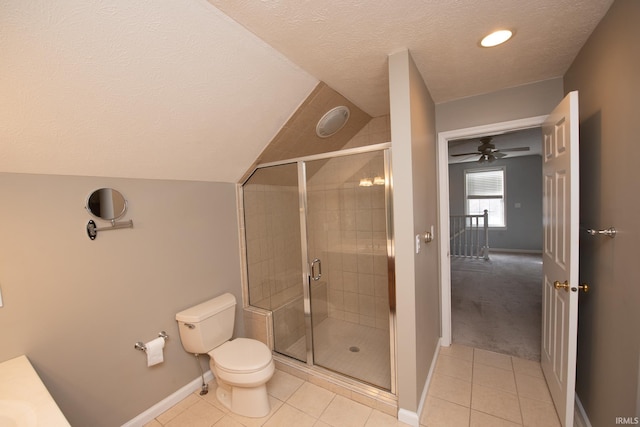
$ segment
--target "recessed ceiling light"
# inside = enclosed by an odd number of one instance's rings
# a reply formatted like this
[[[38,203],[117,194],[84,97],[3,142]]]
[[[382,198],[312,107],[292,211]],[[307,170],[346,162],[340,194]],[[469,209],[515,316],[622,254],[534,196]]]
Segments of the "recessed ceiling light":
[[[505,42],[511,38],[513,34],[511,30],[498,30],[484,37],[480,42],[481,46],[486,47],[491,47],[496,46]]]

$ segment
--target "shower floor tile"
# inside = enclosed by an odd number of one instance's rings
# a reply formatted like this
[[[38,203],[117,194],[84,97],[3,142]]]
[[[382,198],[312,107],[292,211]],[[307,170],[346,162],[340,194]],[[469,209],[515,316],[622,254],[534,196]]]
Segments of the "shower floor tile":
[[[328,317],[313,329],[314,349],[314,364],[368,383],[389,391],[391,384],[389,338],[388,331]],[[304,336],[291,346],[285,353],[290,354],[306,354],[305,340]]]

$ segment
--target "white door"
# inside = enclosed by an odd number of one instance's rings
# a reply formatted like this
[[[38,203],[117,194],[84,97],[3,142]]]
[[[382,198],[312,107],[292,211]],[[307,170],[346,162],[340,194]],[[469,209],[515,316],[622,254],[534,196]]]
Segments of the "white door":
[[[570,92],[543,123],[543,287],[541,365],[554,403],[563,427],[572,427],[574,413],[579,279],[578,272],[579,218],[578,92]]]

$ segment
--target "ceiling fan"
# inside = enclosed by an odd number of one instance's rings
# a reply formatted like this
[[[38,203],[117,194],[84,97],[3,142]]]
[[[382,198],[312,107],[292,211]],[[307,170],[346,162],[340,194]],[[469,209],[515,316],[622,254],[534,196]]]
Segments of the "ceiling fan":
[[[476,152],[472,152],[456,154],[452,154],[451,157],[466,156],[480,154],[478,161],[479,163],[492,162],[507,156],[504,152],[530,151],[530,147],[520,147],[501,149],[496,149],[495,145],[490,142],[494,138],[490,136],[480,138],[481,145],[478,146]]]

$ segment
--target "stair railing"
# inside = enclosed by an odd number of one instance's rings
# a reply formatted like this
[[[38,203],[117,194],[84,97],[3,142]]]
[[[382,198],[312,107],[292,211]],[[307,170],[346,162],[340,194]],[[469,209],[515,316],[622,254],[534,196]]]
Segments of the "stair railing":
[[[489,243],[488,220],[488,211],[484,209],[484,214],[476,215],[450,215],[450,222],[451,229],[450,240],[450,251],[451,257],[482,258],[489,261]]]

